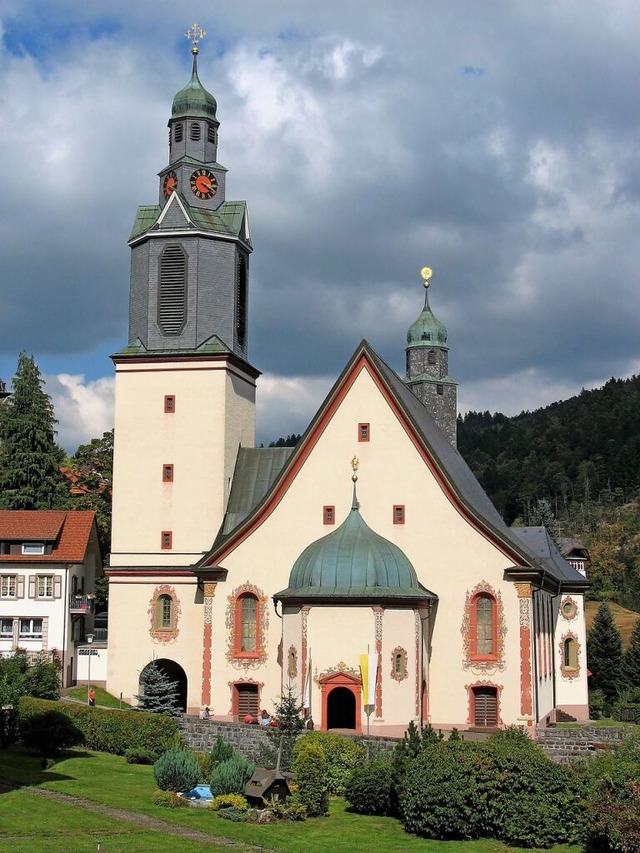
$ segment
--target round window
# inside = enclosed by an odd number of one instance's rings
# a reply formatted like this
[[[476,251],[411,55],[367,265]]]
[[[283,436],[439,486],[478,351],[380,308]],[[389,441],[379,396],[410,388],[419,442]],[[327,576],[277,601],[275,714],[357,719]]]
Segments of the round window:
[[[577,605],[572,599],[568,598],[563,601],[561,608],[561,612],[565,619],[570,620],[576,617],[577,611]]]

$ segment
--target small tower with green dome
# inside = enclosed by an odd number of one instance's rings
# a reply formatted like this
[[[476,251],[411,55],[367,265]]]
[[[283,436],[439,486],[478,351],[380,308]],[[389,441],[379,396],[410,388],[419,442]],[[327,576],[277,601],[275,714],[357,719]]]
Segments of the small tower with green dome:
[[[457,383],[448,374],[448,361],[447,330],[443,323],[436,318],[429,305],[428,290],[433,271],[425,266],[421,271],[425,292],[424,306],[419,316],[409,329],[407,335],[405,383],[409,386],[415,395],[428,409],[453,446],[456,447],[457,399]]]

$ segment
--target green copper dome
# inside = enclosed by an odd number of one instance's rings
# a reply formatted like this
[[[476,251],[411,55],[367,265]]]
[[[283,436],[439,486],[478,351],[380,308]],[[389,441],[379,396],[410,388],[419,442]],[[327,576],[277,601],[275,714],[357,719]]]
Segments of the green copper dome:
[[[408,346],[446,346],[447,340],[447,330],[443,323],[438,320],[431,311],[428,300],[425,297],[425,305],[419,317],[412,325],[409,329],[407,335],[407,342]]]
[[[175,95],[172,106],[172,118],[185,116],[194,117],[216,118],[217,103],[215,98],[203,86],[198,76],[196,55],[194,56],[192,74],[191,78],[187,85]]]
[[[414,599],[424,599],[432,596],[418,583],[415,570],[401,549],[372,530],[361,517],[356,500],[345,521],[332,533],[310,544],[295,562],[290,575],[288,588],[276,594],[275,598],[354,597],[376,599],[391,597]]]

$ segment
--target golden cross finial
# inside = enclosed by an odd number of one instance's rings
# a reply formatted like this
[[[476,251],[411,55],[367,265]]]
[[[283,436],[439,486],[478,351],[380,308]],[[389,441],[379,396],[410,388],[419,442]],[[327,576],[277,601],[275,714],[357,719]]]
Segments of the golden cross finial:
[[[192,42],[192,52],[195,56],[199,51],[198,45],[200,40],[206,36],[206,32],[195,22],[187,31],[184,36]]]
[[[355,455],[354,456],[351,461],[351,465],[353,472],[352,477],[352,481],[355,483],[358,479],[357,472],[359,464],[359,461]]]

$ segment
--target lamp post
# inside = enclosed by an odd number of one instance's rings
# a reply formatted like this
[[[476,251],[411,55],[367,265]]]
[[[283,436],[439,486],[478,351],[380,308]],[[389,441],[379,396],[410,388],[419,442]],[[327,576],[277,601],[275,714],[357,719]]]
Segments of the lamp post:
[[[89,695],[91,688],[91,665],[92,649],[92,645],[94,638],[94,634],[87,634],[86,641],[87,639],[89,653],[88,668],[87,696],[87,704],[90,704],[90,699]]]

